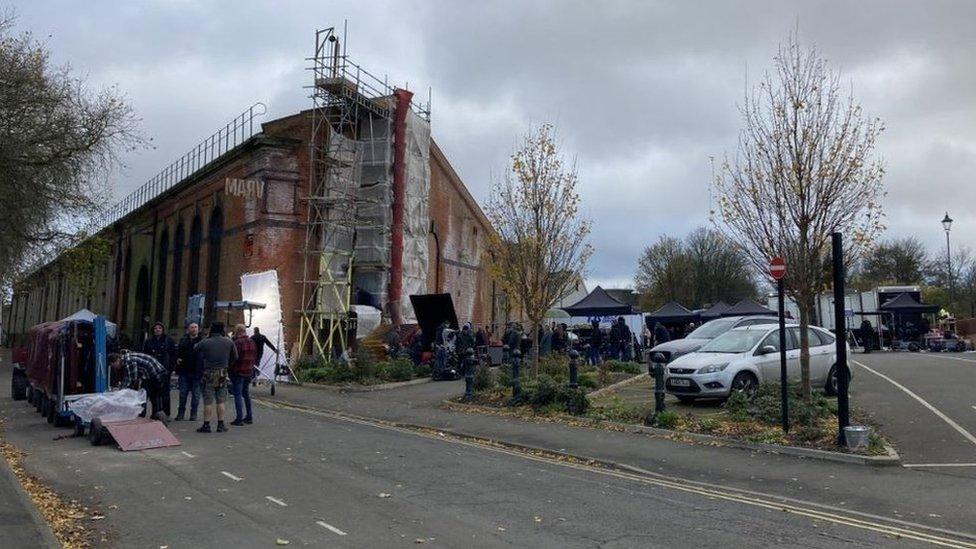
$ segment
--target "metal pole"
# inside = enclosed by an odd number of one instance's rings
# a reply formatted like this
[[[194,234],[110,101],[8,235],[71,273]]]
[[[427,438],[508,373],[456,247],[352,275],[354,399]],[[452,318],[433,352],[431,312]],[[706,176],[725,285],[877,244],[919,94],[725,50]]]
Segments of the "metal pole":
[[[850,424],[849,409],[849,373],[847,357],[846,328],[846,320],[844,308],[844,292],[845,276],[843,258],[842,233],[834,232],[832,237],[833,275],[836,358],[836,368],[838,383],[838,444],[844,445],[846,441],[844,430]]]
[[[949,279],[950,303],[950,308],[952,307],[952,303],[954,300],[954,277],[952,273],[951,264],[951,255],[950,244],[949,231],[948,228],[945,232],[946,236],[947,258],[947,275]]]
[[[782,277],[777,280],[778,298],[779,343],[780,361],[781,403],[782,426],[784,433],[788,433],[790,426],[788,412],[789,411],[786,348],[784,282]]]
[[[665,398],[666,392],[664,377],[665,358],[663,354],[659,352],[657,353],[648,353],[649,367],[648,365],[649,373],[654,379],[655,411],[655,415],[665,411]]]

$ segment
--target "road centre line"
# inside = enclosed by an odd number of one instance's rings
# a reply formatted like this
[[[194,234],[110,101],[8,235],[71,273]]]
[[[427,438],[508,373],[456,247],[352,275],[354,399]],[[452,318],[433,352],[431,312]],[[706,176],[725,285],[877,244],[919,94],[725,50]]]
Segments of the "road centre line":
[[[720,499],[807,517],[815,521],[823,521],[876,532],[889,536],[911,539],[941,546],[976,549],[976,534],[950,530],[799,499],[674,477],[625,465],[616,465],[614,469],[600,464],[599,460],[592,460],[595,464],[561,461],[545,455],[533,455],[531,448],[509,447],[472,437],[468,439],[453,433],[448,436],[435,429],[399,425],[381,420],[367,418],[300,405],[256,399],[258,403],[271,408],[287,409],[420,437],[505,454],[554,466],[573,469],[701,495],[708,498]]]
[[[886,380],[904,392],[927,408],[966,438],[968,440],[976,445],[976,437],[935,407],[910,390],[906,387],[889,377],[857,361],[851,360],[851,362],[880,377]]]
[[[274,503],[278,505],[283,507],[287,507],[289,505],[283,501],[277,498],[275,498],[271,496],[265,496],[265,498]]]
[[[242,480],[244,480],[243,479],[232,474],[226,471],[221,471],[221,474],[233,480],[238,482]]]
[[[347,533],[323,521],[316,521],[316,524],[331,531],[336,534],[340,536],[346,536]]]

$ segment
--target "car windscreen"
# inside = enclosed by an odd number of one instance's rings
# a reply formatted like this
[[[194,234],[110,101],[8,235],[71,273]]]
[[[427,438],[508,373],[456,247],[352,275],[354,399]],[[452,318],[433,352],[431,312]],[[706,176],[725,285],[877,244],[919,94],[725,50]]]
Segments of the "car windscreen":
[[[719,319],[707,322],[687,335],[686,338],[713,339],[733,328],[737,320],[733,319]]]
[[[712,340],[701,347],[699,352],[714,353],[741,353],[749,351],[753,348],[760,339],[766,335],[767,330],[748,330],[741,329],[728,331]]]

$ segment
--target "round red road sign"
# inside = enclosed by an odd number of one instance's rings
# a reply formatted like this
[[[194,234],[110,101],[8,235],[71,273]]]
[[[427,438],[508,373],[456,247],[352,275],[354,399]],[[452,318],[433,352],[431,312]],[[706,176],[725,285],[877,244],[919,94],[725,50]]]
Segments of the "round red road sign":
[[[774,279],[778,280],[784,277],[786,273],[786,266],[785,261],[779,257],[775,257],[770,260],[769,269],[769,273]]]

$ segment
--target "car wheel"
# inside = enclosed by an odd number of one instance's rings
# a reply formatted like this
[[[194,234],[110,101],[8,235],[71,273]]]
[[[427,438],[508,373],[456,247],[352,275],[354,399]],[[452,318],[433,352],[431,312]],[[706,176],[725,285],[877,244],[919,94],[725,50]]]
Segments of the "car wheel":
[[[737,392],[742,393],[750,397],[754,394],[759,380],[750,372],[739,372],[734,378],[731,385],[731,390]]]
[[[43,403],[45,396],[43,392],[35,390],[34,401],[34,407],[36,412],[40,413],[42,409]]]
[[[46,419],[49,424],[53,424],[58,413],[58,408],[55,400],[49,398],[46,413]]]
[[[825,391],[826,395],[831,396],[836,396],[838,393],[838,389],[839,385],[836,365],[833,365],[830,370],[828,374],[827,380],[825,386]]]
[[[34,401],[34,393],[33,389],[29,384],[26,390],[27,398],[27,403],[31,405],[33,405]]]
[[[16,371],[12,376],[11,385],[11,396],[13,400],[24,400],[26,397],[26,393],[28,384],[26,376]]]

